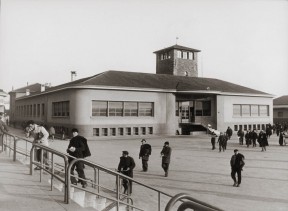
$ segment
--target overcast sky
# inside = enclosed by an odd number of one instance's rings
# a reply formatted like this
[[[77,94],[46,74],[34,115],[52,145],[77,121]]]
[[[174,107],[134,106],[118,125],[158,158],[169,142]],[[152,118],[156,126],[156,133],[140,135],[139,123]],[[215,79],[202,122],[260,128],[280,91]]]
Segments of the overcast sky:
[[[7,92],[33,83],[50,83],[54,86],[71,81],[70,71],[77,71],[77,79],[100,73],[109,70],[155,73],[156,63],[154,51],[174,45],[178,36],[178,44],[201,50],[199,54],[199,76],[220,79],[269,93],[277,96],[288,95],[288,0],[137,0],[1,0],[0,72],[0,88]]]

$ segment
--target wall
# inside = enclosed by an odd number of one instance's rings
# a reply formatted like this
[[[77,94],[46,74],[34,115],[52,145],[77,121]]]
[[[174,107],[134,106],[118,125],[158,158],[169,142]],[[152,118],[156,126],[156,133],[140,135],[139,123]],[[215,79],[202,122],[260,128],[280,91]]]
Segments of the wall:
[[[227,131],[226,130],[229,125],[233,130],[234,126],[234,125],[253,124],[265,124],[265,125],[269,123],[272,124],[273,122],[273,98],[257,97],[236,96],[232,96],[218,95],[217,98],[217,130],[223,131]],[[269,116],[267,117],[237,117],[233,116],[233,104],[252,104],[265,105],[269,105]]]
[[[288,107],[286,108],[274,108],[273,111],[273,122],[276,123],[288,122]],[[283,117],[279,117],[278,114],[278,112],[283,112]]]

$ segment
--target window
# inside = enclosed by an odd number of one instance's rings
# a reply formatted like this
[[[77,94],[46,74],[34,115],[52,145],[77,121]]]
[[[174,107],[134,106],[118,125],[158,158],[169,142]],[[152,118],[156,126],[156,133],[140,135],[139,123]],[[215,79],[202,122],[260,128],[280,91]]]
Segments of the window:
[[[128,127],[126,128],[125,129],[125,134],[127,135],[131,135],[131,129],[132,128]]]
[[[259,112],[260,116],[269,116],[269,106],[267,105],[260,105],[259,108]]]
[[[283,112],[278,112],[278,117],[281,117],[279,118],[283,117]]]
[[[108,129],[106,128],[102,128],[102,136],[108,136]]]
[[[182,53],[179,49],[177,52],[177,58],[182,58]]]
[[[190,59],[188,60],[193,60],[194,58],[193,57],[193,53],[191,52],[189,52],[188,58]]]
[[[118,134],[122,136],[123,134],[124,136],[123,128],[118,128]]]
[[[252,130],[252,125],[248,125],[249,130]]]
[[[110,128],[110,135],[112,136],[116,136],[116,128]]]
[[[141,133],[142,135],[146,135],[146,128],[145,127],[141,127]]]
[[[196,101],[195,106],[196,104],[196,114],[194,115],[199,116],[211,116],[211,101]]]
[[[153,127],[148,127],[148,134],[151,134],[149,135],[153,134]]]
[[[257,130],[260,130],[261,128],[260,124],[257,124]]]
[[[125,102],[124,105],[124,116],[138,116],[138,111],[137,102]]]
[[[259,116],[258,109],[258,105],[251,105],[251,116]]]
[[[46,104],[42,103],[42,116],[46,115],[45,114],[45,105]]]
[[[250,105],[242,105],[242,110],[241,108],[242,114],[242,116],[250,116]]]
[[[52,115],[55,117],[68,117],[70,115],[69,106],[69,101],[63,101],[61,102],[53,102],[52,105]]]
[[[123,116],[123,102],[109,102],[109,116]]]
[[[139,116],[153,116],[153,103],[146,103],[140,102],[139,105]]]
[[[107,116],[107,103],[109,102],[105,101],[92,101],[92,116]]]
[[[181,108],[180,106],[181,112],[181,118],[184,119],[189,119],[189,106],[187,105],[183,105],[183,103]]]
[[[238,125],[234,125],[234,131],[238,131]]]
[[[40,117],[40,104],[37,104],[37,117]]]
[[[133,127],[133,135],[139,135],[139,128],[137,127]]]
[[[241,105],[233,105],[233,115],[236,116],[241,116]]]
[[[247,125],[244,125],[244,129],[246,132],[247,129]]]
[[[188,52],[183,52],[183,59],[188,59]]]
[[[99,128],[93,128],[93,136],[100,136],[100,132]]]

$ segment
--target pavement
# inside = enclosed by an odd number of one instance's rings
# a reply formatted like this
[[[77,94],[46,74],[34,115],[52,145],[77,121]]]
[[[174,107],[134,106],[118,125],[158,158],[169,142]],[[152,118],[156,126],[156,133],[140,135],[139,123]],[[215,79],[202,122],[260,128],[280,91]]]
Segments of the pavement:
[[[116,169],[123,150],[129,151],[129,155],[134,158],[136,165],[134,172],[134,179],[171,195],[175,195],[182,192],[190,194],[192,197],[228,211],[251,211],[269,211],[288,210],[288,146],[279,146],[277,136],[272,134],[266,152],[262,152],[260,147],[248,147],[238,144],[238,140],[235,134],[228,143],[226,152],[218,152],[218,145],[216,150],[211,150],[210,137],[206,135],[162,137],[158,136],[148,137],[137,136],[128,138],[121,138],[87,139],[92,155],[89,160],[111,169]],[[50,191],[50,186],[48,182],[39,183],[39,175],[29,175],[29,168],[18,161],[14,162],[4,153],[0,153],[1,168],[0,173],[1,178],[0,185],[0,210],[78,210],[84,209],[76,203],[64,204],[64,194],[56,190]],[[245,165],[242,175],[242,183],[240,187],[233,187],[233,182],[230,176],[230,159],[236,147],[245,157]],[[146,204],[146,211],[155,211],[149,205],[157,202],[157,195],[135,184],[133,188],[133,195],[135,203]],[[145,138],[152,147],[152,155],[150,156],[148,172],[141,172],[141,159],[138,159],[141,138]],[[169,141],[172,149],[172,155],[169,176],[165,178],[161,165],[160,152],[165,141]],[[50,147],[65,152],[70,140],[59,140],[50,141]],[[11,128],[11,132],[20,135],[22,131]],[[90,171],[88,167],[85,171],[89,177]],[[168,199],[163,199],[165,204]]]

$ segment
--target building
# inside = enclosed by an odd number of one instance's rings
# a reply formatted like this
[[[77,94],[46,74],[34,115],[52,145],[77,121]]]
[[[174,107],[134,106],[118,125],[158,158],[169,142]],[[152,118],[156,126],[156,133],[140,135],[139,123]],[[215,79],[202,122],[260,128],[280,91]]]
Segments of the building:
[[[74,127],[78,128],[83,135],[88,137],[97,136],[129,136],[150,135],[154,134],[161,135],[190,134],[196,131],[205,130],[208,124],[224,132],[228,126],[235,130],[242,128],[246,130],[254,128],[262,129],[273,122],[273,95],[217,79],[198,77],[197,54],[201,51],[194,49],[175,45],[155,52],[156,56],[156,74],[115,71],[108,71],[89,77],[77,80],[40,91],[27,93],[20,97],[15,97],[15,92],[9,93],[13,104],[13,120],[17,126],[31,118],[48,126],[52,125],[59,131],[62,127],[68,132]]]
[[[9,95],[6,93],[1,89],[0,90],[0,112],[1,112],[5,113],[7,109],[5,98]]]
[[[273,100],[273,119],[274,123],[284,123],[284,122],[288,123],[288,95],[284,95],[284,96],[279,97]]]

